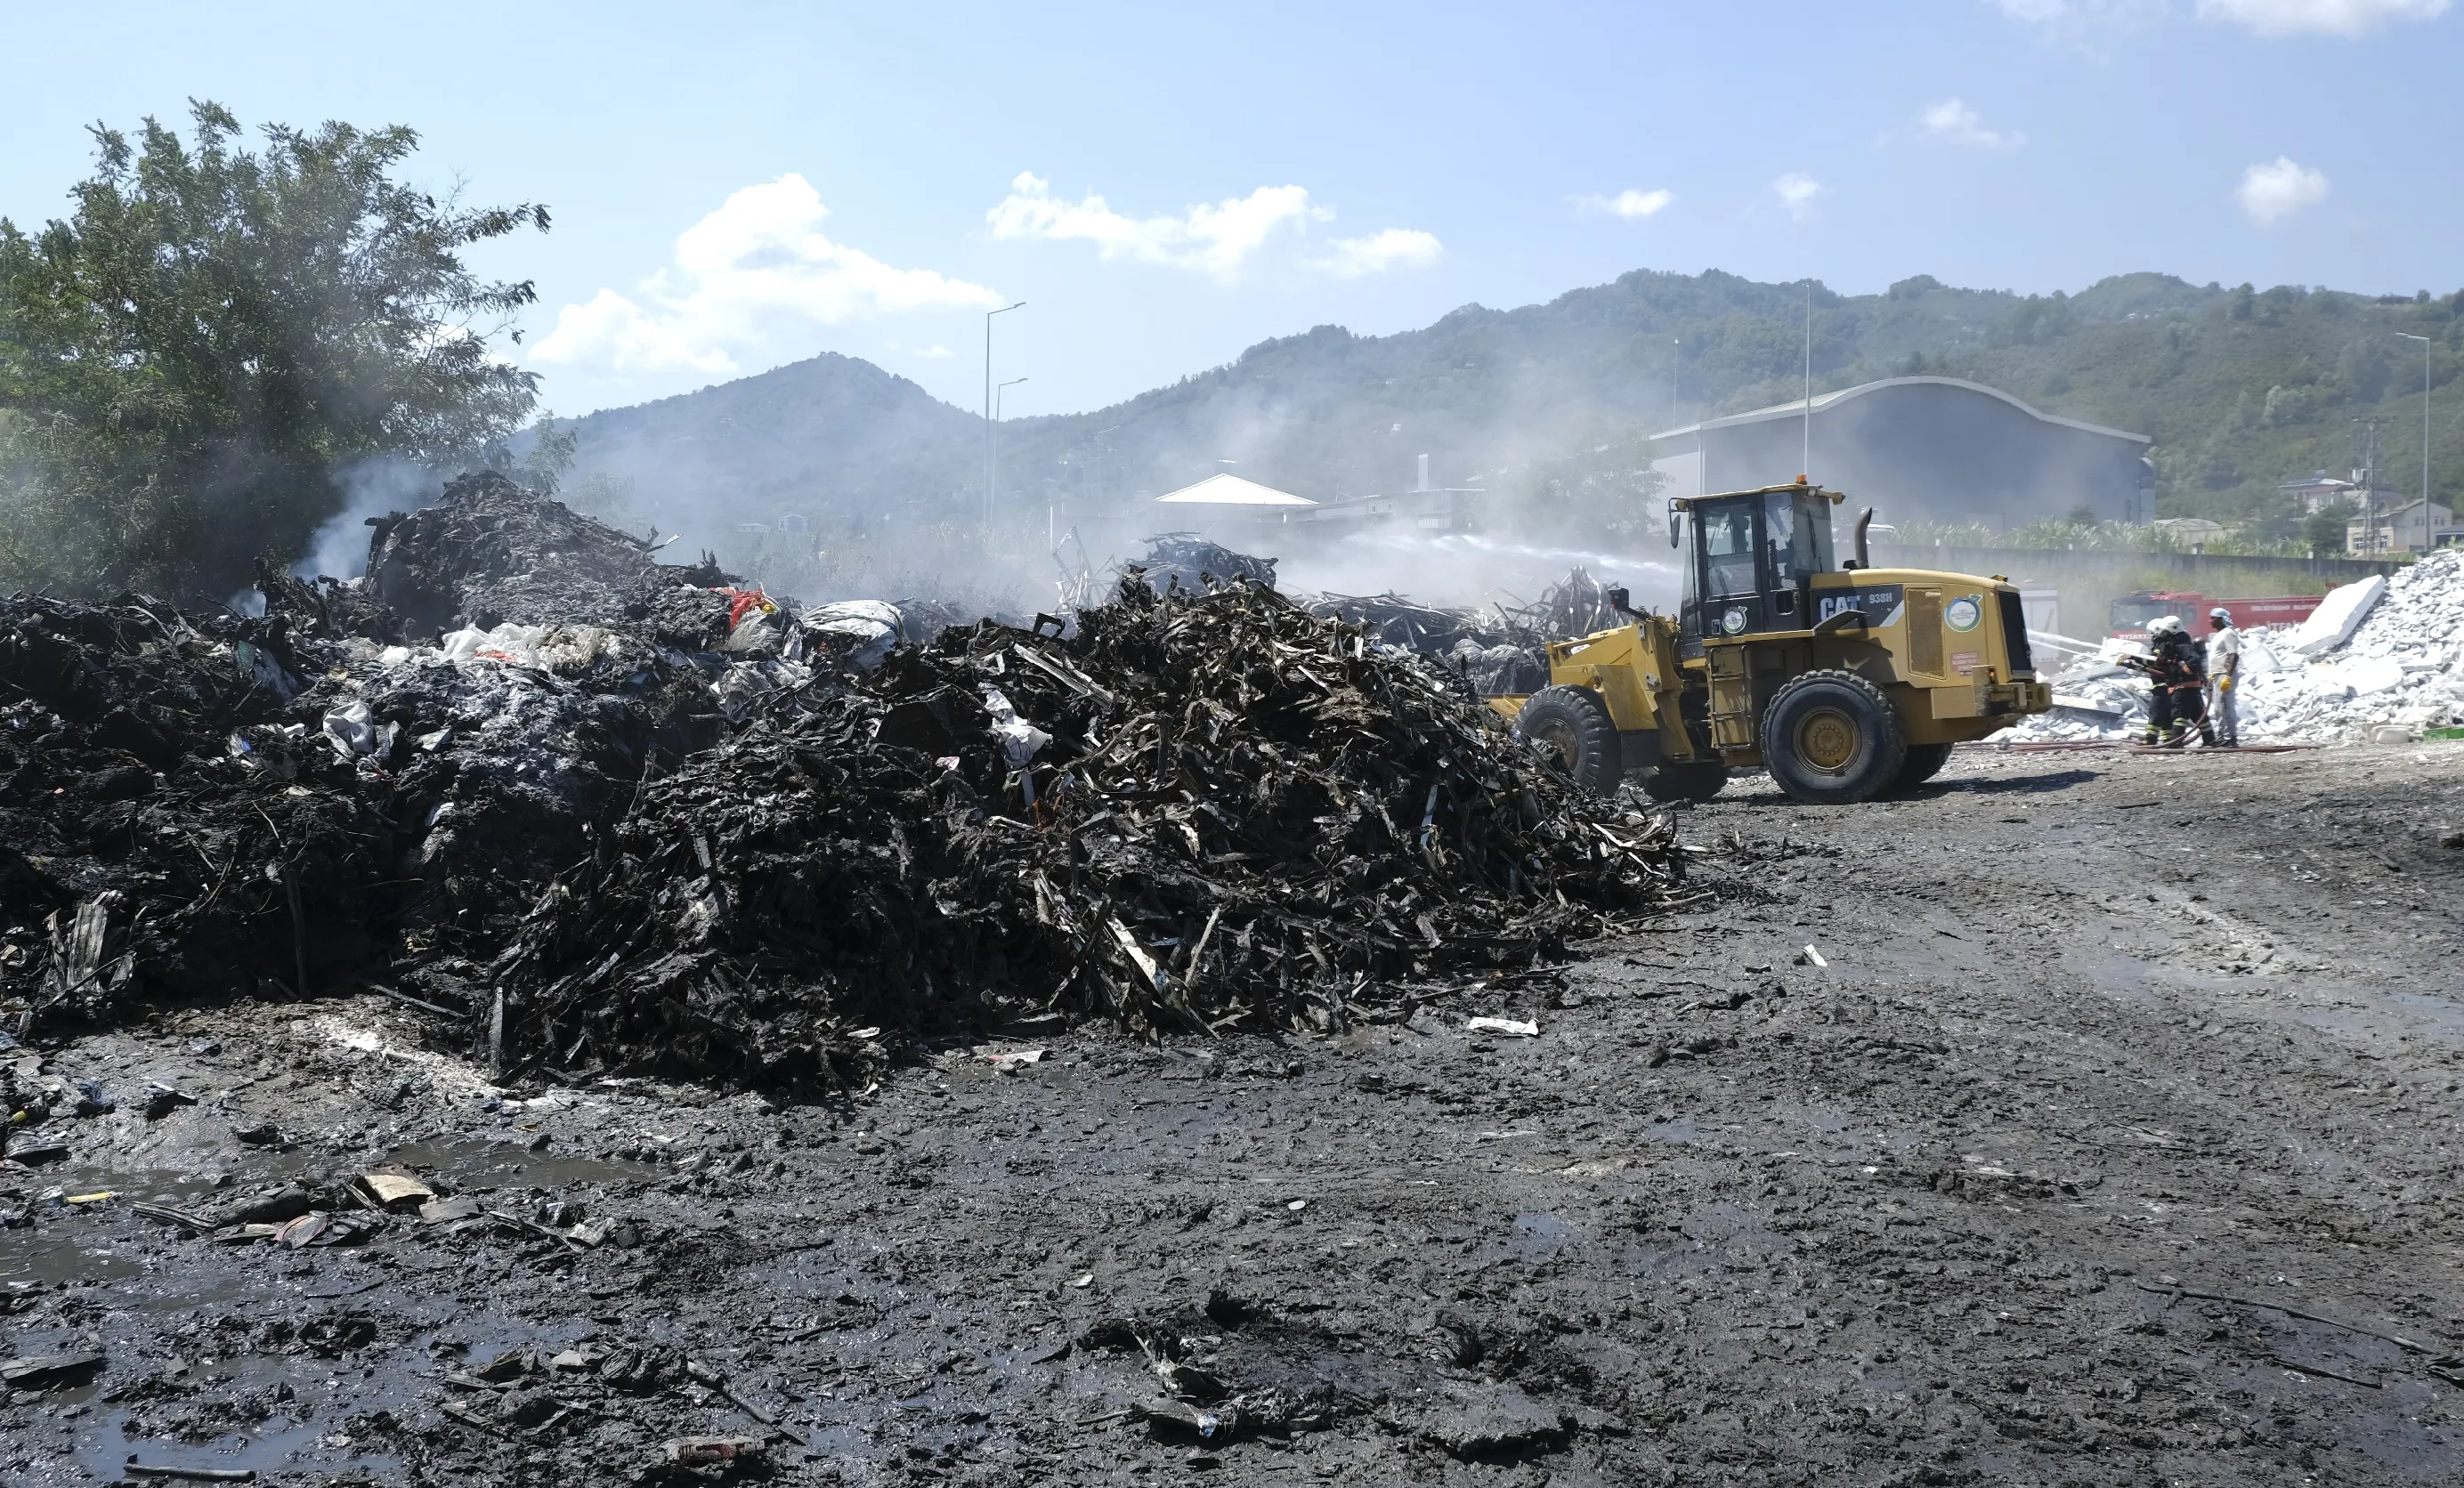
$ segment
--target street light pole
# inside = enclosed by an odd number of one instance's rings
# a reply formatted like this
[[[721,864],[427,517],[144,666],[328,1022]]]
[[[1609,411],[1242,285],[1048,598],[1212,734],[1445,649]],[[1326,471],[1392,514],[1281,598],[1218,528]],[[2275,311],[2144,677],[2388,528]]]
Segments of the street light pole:
[[[2431,340],[2429,337],[2398,332],[2398,338],[2418,340],[2424,344],[2424,404],[2422,474],[2422,501],[2426,546],[2432,540],[2435,530],[2431,521],[2430,507],[2431,478]]]
[[[991,423],[993,437],[992,456],[988,468],[988,492],[992,493],[986,508],[986,528],[989,533],[994,515],[994,503],[997,499],[998,482],[998,432],[1001,420],[1001,395],[1008,386],[1016,385],[1029,380],[1023,377],[997,384],[994,390],[993,417]]]
[[[995,478],[994,406],[994,389],[992,374],[993,316],[1024,307],[1025,302],[1021,301],[987,312],[984,366],[984,414],[987,443],[986,459],[986,489],[982,518],[983,525],[988,534],[992,522],[995,494],[993,482]]]

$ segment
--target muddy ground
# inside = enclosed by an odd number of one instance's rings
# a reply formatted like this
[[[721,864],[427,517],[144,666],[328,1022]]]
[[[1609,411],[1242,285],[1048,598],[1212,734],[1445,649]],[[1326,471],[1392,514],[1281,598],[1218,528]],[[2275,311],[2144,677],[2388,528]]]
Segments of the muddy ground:
[[[1138,1046],[1094,1031],[939,1052],[835,1109],[639,1083],[502,1091],[426,1042],[427,1016],[380,996],[167,1011],[143,1026],[9,1054],[25,1079],[96,1080],[113,1111],[47,1125],[67,1151],[0,1175],[0,1323],[17,1358],[99,1349],[100,1366],[27,1376],[0,1408],[0,1482],[113,1480],[128,1463],[252,1470],[270,1482],[616,1483],[698,1476],[807,1483],[2454,1483],[2464,1475],[2464,1289],[2457,1250],[2464,1034],[2464,744],[2221,757],[1967,752],[1919,799],[1841,810],[1793,808],[1757,778],[1683,819],[1724,896],[1539,980],[1432,1000],[1409,1020],[1326,1038]],[[384,1169],[426,1179],[448,1218],[368,1214],[347,1244],[224,1243],[137,1210],[143,1200],[201,1214],[262,1187]],[[771,1438],[764,1459],[694,1469],[657,1465],[662,1442],[685,1434]],[[1536,1021],[1536,1038],[1465,1033],[1473,1014]]]

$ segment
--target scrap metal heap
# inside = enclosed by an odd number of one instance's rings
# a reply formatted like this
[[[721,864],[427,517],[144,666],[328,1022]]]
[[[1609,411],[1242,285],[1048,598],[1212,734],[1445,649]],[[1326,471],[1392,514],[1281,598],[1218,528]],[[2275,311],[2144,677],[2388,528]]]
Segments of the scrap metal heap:
[[[735,585],[713,566],[661,567],[647,545],[491,476],[456,482],[437,507],[379,525],[371,580],[312,585],[267,574],[268,617],[192,616],[138,596],[96,605],[25,597],[0,603],[0,1004],[18,1034],[32,1018],[104,1018],[151,998],[380,986],[442,1012],[500,1068],[637,1069],[824,1086],[856,1078],[896,1036],[1104,1017],[1136,1030],[1331,1027],[1421,982],[1525,964],[1668,898],[1683,863],[1665,823],[1580,797],[1423,662],[1246,581],[1163,594],[1133,580],[1067,638],[987,622],[926,635],[911,608],[858,602],[805,609]]]

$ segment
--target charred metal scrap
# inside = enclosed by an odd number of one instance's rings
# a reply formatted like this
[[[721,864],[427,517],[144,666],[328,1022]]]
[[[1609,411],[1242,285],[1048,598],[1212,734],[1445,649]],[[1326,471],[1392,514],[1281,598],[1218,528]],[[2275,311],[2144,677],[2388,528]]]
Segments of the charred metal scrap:
[[[1398,1000],[1412,981],[1526,964],[1665,900],[1682,865],[1667,824],[1575,794],[1419,660],[1378,648],[1359,627],[1311,615],[1261,585],[1239,581],[1201,595],[1129,584],[1118,602],[1084,612],[1071,640],[988,623],[949,631],[818,706],[770,718],[657,781],[542,900],[490,973],[508,995],[501,1057],[580,1068],[651,1066],[723,1078],[827,1083],[852,1078],[883,1026],[924,1031],[1100,1017],[1140,1031],[1325,1028]]]

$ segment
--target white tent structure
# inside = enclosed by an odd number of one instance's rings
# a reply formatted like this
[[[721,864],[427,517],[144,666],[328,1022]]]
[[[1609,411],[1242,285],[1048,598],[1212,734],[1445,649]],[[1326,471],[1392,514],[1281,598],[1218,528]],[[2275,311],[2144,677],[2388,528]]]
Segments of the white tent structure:
[[[1214,474],[1199,482],[1154,498],[1153,506],[1223,509],[1220,514],[1271,518],[1285,512],[1311,509],[1319,503],[1225,472]]]

